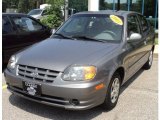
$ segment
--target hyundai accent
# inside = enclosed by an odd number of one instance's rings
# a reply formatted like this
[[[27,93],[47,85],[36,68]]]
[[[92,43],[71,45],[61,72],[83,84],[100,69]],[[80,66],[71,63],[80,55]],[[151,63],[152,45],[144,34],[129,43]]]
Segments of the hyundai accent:
[[[110,11],[89,12],[84,12],[78,13],[70,17],[51,37],[24,50],[15,54],[10,58],[7,69],[5,71],[5,77],[8,88],[13,94],[18,95],[27,99],[46,104],[72,110],[80,110],[89,109],[99,105],[101,105],[106,109],[110,110],[116,106],[119,96],[121,86],[141,68],[149,69],[152,65],[154,46],[154,30],[146,19],[140,14],[135,12],[117,11]]]

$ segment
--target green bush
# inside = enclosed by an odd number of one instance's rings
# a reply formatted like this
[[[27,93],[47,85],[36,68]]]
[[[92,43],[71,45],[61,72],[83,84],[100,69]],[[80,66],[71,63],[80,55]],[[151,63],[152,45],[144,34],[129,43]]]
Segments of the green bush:
[[[63,20],[62,19],[62,13],[59,7],[51,5],[53,6],[51,7],[46,9],[46,15],[43,17],[42,18],[40,21],[45,25],[46,25],[51,28],[56,28],[60,26]]]
[[[62,22],[60,18],[53,14],[45,16],[39,21],[43,22],[41,23],[51,28],[56,28],[60,26]]]

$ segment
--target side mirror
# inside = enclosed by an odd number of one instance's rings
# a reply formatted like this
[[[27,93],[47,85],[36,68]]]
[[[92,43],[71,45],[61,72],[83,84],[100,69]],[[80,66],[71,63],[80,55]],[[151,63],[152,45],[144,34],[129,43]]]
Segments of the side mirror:
[[[135,42],[141,40],[139,39],[143,39],[142,38],[141,34],[137,33],[132,33],[128,39],[127,37],[127,42]]]

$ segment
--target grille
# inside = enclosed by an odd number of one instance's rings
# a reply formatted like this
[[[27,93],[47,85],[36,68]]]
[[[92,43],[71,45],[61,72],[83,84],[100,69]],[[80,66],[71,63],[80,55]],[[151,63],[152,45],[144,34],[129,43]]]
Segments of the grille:
[[[59,73],[60,72],[51,70],[40,68],[30,66],[22,65],[18,65],[18,76],[29,79],[43,82],[52,83],[57,76],[58,76]]]

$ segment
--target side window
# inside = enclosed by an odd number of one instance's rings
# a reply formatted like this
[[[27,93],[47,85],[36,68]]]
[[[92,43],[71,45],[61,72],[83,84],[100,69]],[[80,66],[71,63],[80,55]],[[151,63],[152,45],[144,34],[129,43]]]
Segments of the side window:
[[[143,33],[144,31],[145,33],[148,29],[149,28],[147,20],[142,16],[140,15],[138,15],[141,23]]]
[[[132,15],[133,16],[128,16],[127,25],[128,38],[132,33],[140,33],[140,30],[137,18],[136,16]]]
[[[47,15],[47,10],[44,10],[42,13],[42,15]]]
[[[12,17],[13,21],[20,32],[29,32],[38,31],[42,29],[43,27],[43,26],[39,24],[39,23],[35,21],[30,18],[26,17],[13,17],[13,19]]]
[[[2,18],[2,34],[8,34],[13,33],[12,25],[11,24],[8,18],[6,16]]]

